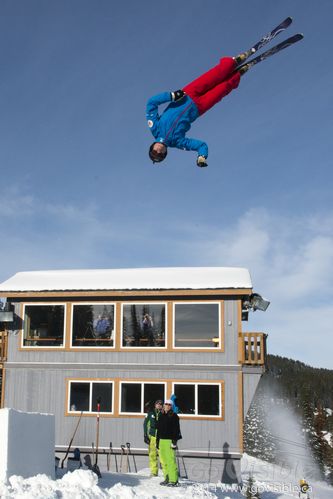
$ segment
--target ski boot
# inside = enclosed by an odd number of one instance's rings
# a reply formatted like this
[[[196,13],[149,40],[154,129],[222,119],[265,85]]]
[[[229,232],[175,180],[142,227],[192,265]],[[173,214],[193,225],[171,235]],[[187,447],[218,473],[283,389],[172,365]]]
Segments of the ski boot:
[[[252,48],[240,54],[233,58],[235,61],[237,65],[239,65],[245,62],[255,51],[255,50],[256,49]]]
[[[245,64],[245,65],[241,67],[238,71],[239,72],[241,76],[247,72],[250,67],[250,64]]]

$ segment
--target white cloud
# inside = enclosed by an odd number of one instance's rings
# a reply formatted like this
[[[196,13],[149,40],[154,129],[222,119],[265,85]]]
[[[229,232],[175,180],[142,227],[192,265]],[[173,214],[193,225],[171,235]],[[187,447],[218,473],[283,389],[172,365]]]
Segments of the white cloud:
[[[269,343],[272,353],[292,357],[316,366],[333,368],[331,350],[329,346],[331,342],[333,309],[332,295],[333,271],[333,226],[331,216],[282,217],[261,209],[253,209],[244,214],[235,225],[225,230],[212,227],[206,228],[200,236],[199,253],[205,255],[206,264],[230,266],[244,266],[250,269],[255,290],[262,294],[271,301],[271,305],[265,314],[258,312],[250,315],[249,330],[265,331],[269,333]],[[191,248],[195,247],[195,254],[199,254],[192,240],[187,249],[187,255],[190,255]]]

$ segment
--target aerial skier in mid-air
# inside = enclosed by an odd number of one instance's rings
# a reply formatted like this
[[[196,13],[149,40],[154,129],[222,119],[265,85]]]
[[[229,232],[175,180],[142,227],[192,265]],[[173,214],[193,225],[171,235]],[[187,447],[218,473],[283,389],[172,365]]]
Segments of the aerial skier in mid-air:
[[[192,150],[197,152],[197,166],[202,167],[207,167],[208,147],[206,143],[195,139],[187,138],[186,134],[194,121],[220,101],[233,90],[237,88],[241,78],[252,66],[303,38],[301,34],[294,35],[286,40],[247,62],[248,58],[291,24],[293,20],[289,17],[266,35],[249,50],[234,57],[225,57],[220,59],[220,63],[181,89],[173,92],[164,92],[150,98],[147,103],[146,116],[149,128],[155,139],[149,150],[149,156],[153,163],[158,163],[164,160],[167,155],[167,147],[173,147],[185,150]],[[158,112],[159,105],[171,102],[160,116]]]

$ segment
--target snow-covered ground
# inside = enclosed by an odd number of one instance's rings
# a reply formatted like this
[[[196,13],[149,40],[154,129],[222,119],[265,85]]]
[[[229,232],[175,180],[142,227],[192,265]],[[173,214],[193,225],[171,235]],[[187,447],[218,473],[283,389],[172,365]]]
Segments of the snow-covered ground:
[[[178,498],[202,498],[237,499],[245,496],[234,487],[227,486],[223,484],[203,484],[181,479],[180,487],[171,489],[160,485],[161,477],[150,478],[148,469],[142,470],[138,473],[119,474],[113,473],[102,473],[102,478],[98,480],[97,476],[90,471],[81,469],[63,474],[62,470],[58,470],[58,480],[51,480],[45,474],[26,479],[16,476],[12,476],[7,484],[0,482],[0,497],[8,499],[28,499],[93,499],[97,498],[130,499],[134,498],[147,499],[152,498],[156,499],[169,497]],[[276,466],[245,455],[242,461],[242,475],[245,483],[251,472],[258,487],[262,499],[287,499],[291,497],[298,497],[297,484],[300,477],[296,477],[297,469],[292,470]],[[311,482],[312,490],[310,494],[311,499],[329,499],[333,497],[333,488],[322,482]]]

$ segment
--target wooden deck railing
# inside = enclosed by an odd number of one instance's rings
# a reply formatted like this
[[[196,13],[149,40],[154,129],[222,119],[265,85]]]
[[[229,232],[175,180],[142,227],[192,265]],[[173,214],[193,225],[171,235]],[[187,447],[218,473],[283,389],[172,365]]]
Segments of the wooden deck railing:
[[[243,364],[250,365],[264,365],[266,361],[266,342],[267,334],[264,333],[254,332],[239,333],[239,362]]]
[[[7,359],[7,332],[5,331],[0,331],[0,362],[6,361]]]

